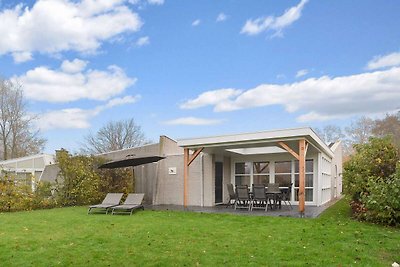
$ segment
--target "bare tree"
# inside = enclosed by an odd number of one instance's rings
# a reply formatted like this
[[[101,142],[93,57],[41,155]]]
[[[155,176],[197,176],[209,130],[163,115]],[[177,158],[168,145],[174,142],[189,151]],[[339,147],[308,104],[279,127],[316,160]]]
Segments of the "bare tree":
[[[149,143],[145,138],[144,134],[141,129],[141,127],[135,124],[134,119],[127,119],[129,120],[113,121],[109,122],[104,126],[98,130],[96,134],[91,133],[85,137],[85,141],[83,145],[82,152],[92,154],[96,154],[133,147],[139,146],[144,144]]]
[[[386,114],[385,118],[375,120],[373,126],[372,133],[377,136],[383,137],[384,136],[390,135],[396,147],[400,149],[400,112],[396,113],[398,114]]]
[[[332,125],[328,125],[321,129],[315,129],[317,133],[322,140],[327,144],[333,143],[339,140],[343,140],[345,136],[342,131],[342,129],[338,126]]]
[[[363,116],[362,117],[355,121],[351,122],[350,126],[345,128],[350,143],[353,144],[363,144],[368,142],[369,137],[373,136],[372,135],[372,130],[374,125],[374,121],[370,118]]]
[[[4,160],[28,155],[38,153],[43,150],[46,140],[40,137],[39,131],[34,126],[35,116],[30,116],[27,112],[27,105],[23,95],[22,86],[9,80],[0,79],[0,140],[1,158]]]

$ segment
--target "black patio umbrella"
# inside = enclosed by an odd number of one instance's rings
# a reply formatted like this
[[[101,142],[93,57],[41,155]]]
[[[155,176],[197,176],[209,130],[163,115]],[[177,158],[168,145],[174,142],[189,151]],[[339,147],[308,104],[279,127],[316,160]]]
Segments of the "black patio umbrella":
[[[151,156],[147,157],[135,157],[137,158],[131,157],[119,160],[109,162],[101,165],[99,168],[106,169],[110,169],[128,167],[141,165],[149,163],[157,162],[160,160],[165,158],[166,157],[154,156]]]

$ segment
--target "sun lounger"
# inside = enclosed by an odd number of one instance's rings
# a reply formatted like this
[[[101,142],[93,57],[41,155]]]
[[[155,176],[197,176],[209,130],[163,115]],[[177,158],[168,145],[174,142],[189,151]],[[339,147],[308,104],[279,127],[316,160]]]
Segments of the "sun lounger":
[[[132,212],[137,209],[141,209],[144,210],[144,206],[142,204],[143,199],[145,194],[141,193],[136,193],[134,194],[129,194],[127,198],[123,204],[121,205],[116,206],[112,207],[112,214],[128,214],[132,215]]]
[[[103,212],[104,210],[106,214],[108,213],[109,209],[120,204],[121,199],[123,195],[123,193],[108,193],[102,203],[100,204],[89,206],[88,213],[89,214],[91,213],[92,209],[98,209]]]

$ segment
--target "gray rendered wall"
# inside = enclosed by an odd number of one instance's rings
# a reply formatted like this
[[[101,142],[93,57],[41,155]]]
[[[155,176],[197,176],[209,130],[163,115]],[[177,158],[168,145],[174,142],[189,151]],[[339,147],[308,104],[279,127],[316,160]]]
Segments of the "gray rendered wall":
[[[343,154],[342,145],[341,141],[337,141],[331,148],[334,153],[334,157],[332,161],[332,188],[334,188],[334,184],[336,180],[337,192],[337,194],[336,198],[340,196],[342,192],[342,186],[343,158]],[[332,198],[334,198],[334,190],[332,190]],[[337,170],[336,171],[335,165],[337,166]],[[336,175],[336,179],[335,178]]]
[[[203,154],[203,170],[204,176],[203,181],[204,187],[203,200],[204,206],[214,206],[215,204],[215,160],[213,155],[209,154]],[[196,177],[192,176],[191,175],[191,179],[196,179]]]
[[[214,202],[213,163],[212,165],[213,159],[212,155],[204,154],[202,153],[195,159],[189,167],[188,188],[188,206],[213,206]],[[183,155],[171,155],[158,163],[158,180],[157,193],[154,204],[162,204],[183,205]],[[176,168],[176,174],[169,174],[168,169],[171,168]]]
[[[153,202],[154,180],[156,179],[157,171],[157,167],[158,163],[148,163],[150,164],[146,164],[139,166],[134,167],[135,187],[135,192],[138,193],[144,193],[145,195],[144,200],[146,204],[152,204]]]

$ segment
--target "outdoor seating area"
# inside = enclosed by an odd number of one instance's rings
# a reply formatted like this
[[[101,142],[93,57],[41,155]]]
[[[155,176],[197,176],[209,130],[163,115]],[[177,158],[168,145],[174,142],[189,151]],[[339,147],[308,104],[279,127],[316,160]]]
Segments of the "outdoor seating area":
[[[145,210],[142,204],[144,198],[144,194],[140,193],[140,194],[133,193],[129,193],[123,204],[120,203],[122,198],[124,194],[122,193],[108,193],[101,204],[89,206],[88,213],[89,214],[93,213],[93,209],[97,211],[96,213],[103,213],[107,214],[110,210],[112,215],[117,214],[127,214],[132,215],[133,211],[139,209]]]
[[[235,191],[233,191],[233,184],[227,184],[229,195],[229,200],[227,204],[227,208],[232,205],[232,199],[234,196],[234,209],[246,209],[253,212],[253,209],[260,209],[268,211],[268,209],[273,210],[282,209],[282,202],[290,209],[292,209],[290,198],[292,187],[292,183],[287,187],[280,187],[278,183],[269,183],[268,185],[260,184],[252,184],[251,191],[248,185],[235,185]]]

